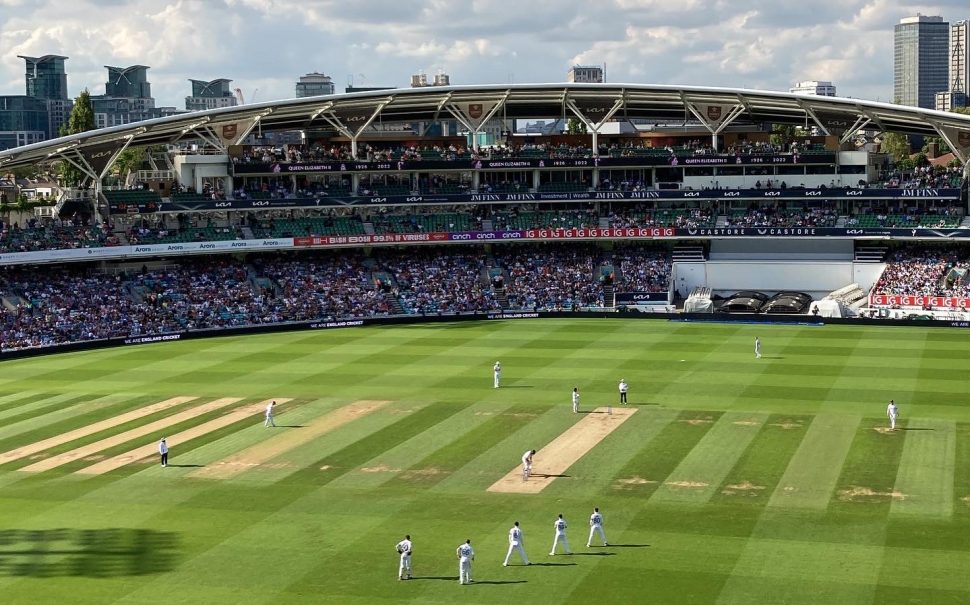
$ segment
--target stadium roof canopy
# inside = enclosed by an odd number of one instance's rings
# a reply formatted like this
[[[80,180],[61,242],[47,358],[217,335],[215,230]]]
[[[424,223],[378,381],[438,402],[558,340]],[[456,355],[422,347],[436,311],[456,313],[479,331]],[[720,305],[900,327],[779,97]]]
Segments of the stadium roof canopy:
[[[81,164],[95,173],[107,171],[91,158],[98,154],[111,163],[121,148],[199,139],[218,148],[241,143],[255,128],[265,131],[320,129],[336,130],[356,143],[357,136],[371,124],[430,122],[440,119],[455,119],[471,132],[477,132],[490,118],[527,119],[579,117],[594,134],[607,121],[624,119],[663,122],[686,119],[701,124],[715,136],[729,125],[777,123],[816,127],[845,141],[862,129],[943,137],[965,165],[970,154],[970,116],[864,100],[744,89],[626,84],[570,84],[566,83],[432,87],[383,90],[275,101],[195,112],[91,131],[0,152],[0,169],[63,159]]]

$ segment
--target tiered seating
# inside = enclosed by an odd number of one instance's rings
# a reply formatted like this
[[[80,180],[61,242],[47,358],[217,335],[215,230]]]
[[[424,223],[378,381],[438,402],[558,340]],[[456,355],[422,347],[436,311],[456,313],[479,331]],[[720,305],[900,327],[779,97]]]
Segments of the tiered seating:
[[[582,211],[522,211],[517,213],[503,212],[497,213],[492,218],[493,225],[500,230],[517,230],[543,228],[590,228],[599,226],[599,218],[595,213]]]
[[[182,192],[180,193],[173,193],[169,198],[174,202],[179,202],[188,201],[192,202],[197,201],[207,201],[213,199],[211,194],[188,192]]]
[[[45,225],[26,228],[10,227],[4,226],[0,231],[0,252],[22,252],[68,248],[85,248],[109,246],[116,246],[121,243],[108,226]]]
[[[958,226],[962,220],[962,216],[958,215],[928,214],[917,215],[907,214],[864,214],[856,216],[853,223],[864,228],[916,228],[920,227],[927,228],[953,228]]]
[[[288,219],[282,218],[262,221],[252,229],[255,236],[261,238],[295,237],[332,235],[337,236],[359,235],[364,233],[363,223],[356,217],[339,216],[337,217],[309,217]]]
[[[161,198],[158,193],[153,190],[148,189],[144,190],[106,190],[102,192],[110,204],[144,205],[153,202],[157,204],[161,202]]]
[[[179,243],[201,241],[219,241],[240,239],[241,235],[233,227],[210,227],[188,227],[172,230],[148,230],[136,231],[129,235],[129,239],[132,243],[149,244]]]
[[[376,232],[380,234],[395,233],[441,232],[456,232],[473,230],[471,218],[468,214],[460,213],[439,213],[437,214],[384,215],[370,219]]]

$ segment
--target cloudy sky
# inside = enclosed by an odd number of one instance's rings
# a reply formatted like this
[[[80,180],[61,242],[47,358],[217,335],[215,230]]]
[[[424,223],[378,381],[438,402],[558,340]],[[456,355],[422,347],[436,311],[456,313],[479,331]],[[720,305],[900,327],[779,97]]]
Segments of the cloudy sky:
[[[449,72],[453,84],[562,82],[571,64],[605,64],[608,82],[735,86],[786,90],[794,81],[808,79],[834,80],[841,95],[889,101],[892,88],[892,27],[902,17],[918,13],[940,15],[950,21],[970,19],[970,1],[948,0],[924,3],[895,0],[168,0],[0,0],[0,94],[24,94],[24,64],[16,55],[66,54],[71,96],[86,87],[95,94],[104,93],[105,66],[147,65],[157,104],[182,107],[190,88],[187,79],[229,78],[252,100],[292,98],[297,77],[313,70],[332,76],[340,92],[351,79],[358,85],[406,86],[412,73]]]

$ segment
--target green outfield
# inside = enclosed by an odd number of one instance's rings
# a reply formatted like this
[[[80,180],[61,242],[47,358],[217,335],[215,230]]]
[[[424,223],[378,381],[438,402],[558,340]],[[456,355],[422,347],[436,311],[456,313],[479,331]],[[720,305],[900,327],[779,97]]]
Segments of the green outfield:
[[[970,332],[955,329],[676,323],[661,321],[580,319],[503,321],[363,328],[198,340],[57,355],[0,363],[0,604],[21,603],[468,603],[966,603],[970,592]],[[534,493],[495,491],[530,448],[536,448]],[[570,390],[579,386],[584,412],[616,402],[620,377],[630,383],[630,413],[571,413]],[[509,526],[519,520],[532,566],[503,566]],[[414,541],[414,580],[398,582],[395,545],[408,532]],[[460,587],[454,549],[468,537],[476,551],[472,585]],[[558,512],[567,519],[574,555],[549,557]],[[585,547],[592,507],[603,510],[609,546]],[[170,441],[171,467],[161,468],[153,449],[163,435]],[[900,405],[899,431],[887,432],[886,405],[891,397]],[[263,428],[263,407],[271,399],[279,401],[275,428]],[[492,364],[503,365],[502,388],[492,389]],[[764,359],[754,359],[754,336],[762,339]]]

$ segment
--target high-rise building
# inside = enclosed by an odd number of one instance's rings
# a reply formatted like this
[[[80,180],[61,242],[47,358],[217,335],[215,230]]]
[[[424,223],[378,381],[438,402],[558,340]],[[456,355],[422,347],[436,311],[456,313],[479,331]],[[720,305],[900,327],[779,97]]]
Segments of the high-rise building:
[[[835,85],[829,81],[802,81],[796,83],[789,90],[790,93],[832,97],[837,96]]]
[[[970,93],[970,20],[964,20],[953,24],[950,31],[949,62],[949,90],[955,92]]]
[[[894,29],[894,101],[901,104],[931,109],[935,107],[935,94],[948,90],[949,63],[948,59],[950,30],[949,24],[938,16],[919,15],[901,19]]]
[[[331,77],[317,72],[313,72],[302,76],[296,84],[295,89],[295,94],[296,98],[303,98],[308,97],[334,94],[335,90],[335,86]]]
[[[192,95],[185,98],[185,108],[189,111],[196,111],[237,106],[237,99],[230,87],[232,80],[221,78],[211,81],[206,81],[190,79],[192,87]]]
[[[127,67],[120,67],[104,66],[108,71],[108,79],[105,84],[105,96],[123,98],[137,98],[146,99],[151,98],[151,86],[147,78],[148,66],[136,65]]]
[[[9,96],[0,96],[0,151],[24,145],[40,142],[47,139],[50,129],[48,105],[45,100],[30,96],[13,95]]]
[[[26,96],[44,101],[47,106],[48,114],[46,138],[58,137],[61,126],[67,122],[73,103],[68,94],[67,79],[65,64],[68,57],[57,55],[45,55],[40,57],[18,56],[25,60],[25,74]]]
[[[151,86],[147,76],[148,66],[135,65],[126,68],[105,66],[108,71],[108,78],[105,84],[105,95],[91,95],[96,127],[101,128],[121,125],[180,113],[173,107],[155,107],[155,100],[151,95]]]
[[[604,70],[602,66],[594,65],[573,65],[567,73],[567,82],[582,83],[604,83]]]
[[[957,108],[962,108],[967,106],[967,94],[961,91],[948,91],[935,94],[935,109],[939,111],[950,111]]]
[[[412,75],[410,81],[411,88],[419,88],[431,86],[450,86],[450,76],[442,70],[439,70],[433,78],[434,79],[429,81],[427,74],[422,71]]]

